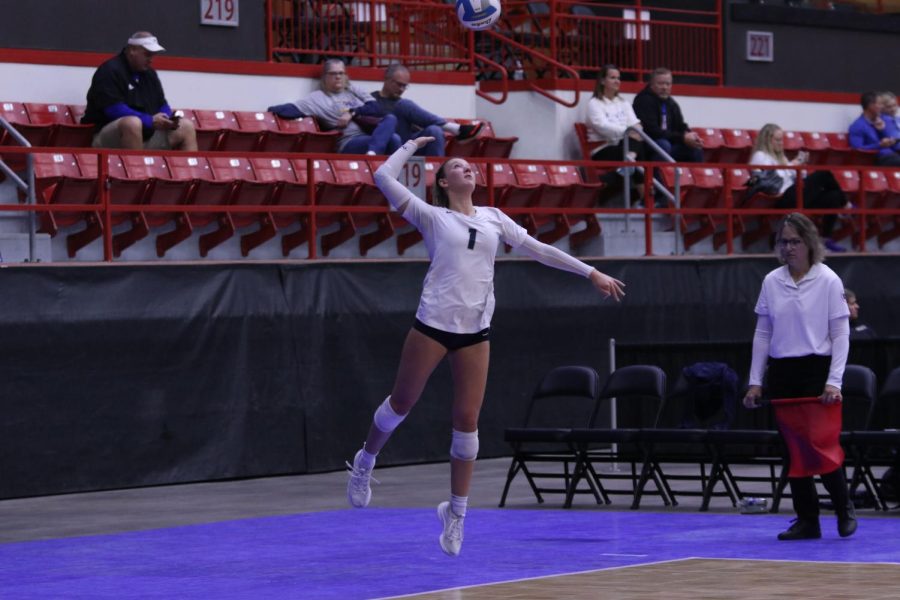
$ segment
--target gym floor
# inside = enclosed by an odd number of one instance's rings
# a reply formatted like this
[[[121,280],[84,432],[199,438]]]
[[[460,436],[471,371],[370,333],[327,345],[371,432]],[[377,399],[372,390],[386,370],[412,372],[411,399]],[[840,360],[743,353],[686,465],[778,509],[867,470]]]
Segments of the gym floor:
[[[562,509],[559,495],[538,504],[521,475],[515,480],[505,509],[497,507],[510,459],[478,461],[461,555],[453,559],[442,554],[437,539],[441,529],[434,507],[448,495],[448,463],[376,469],[372,503],[366,511],[347,508],[345,472],[110,491],[0,501],[0,598],[374,598],[407,597],[442,599],[607,598],[773,598],[778,597],[895,598],[900,566],[898,511],[859,510],[860,529],[852,538],[838,538],[833,513],[822,515],[823,540],[778,543],[774,535],[787,527],[792,516],[788,500],[779,514],[741,515],[727,498],[715,498],[709,513],[698,512],[699,498],[681,497],[678,507],[666,507],[651,490],[638,510],[629,510],[630,498],[613,496],[613,505],[597,506],[590,495],[577,496],[573,509]]]

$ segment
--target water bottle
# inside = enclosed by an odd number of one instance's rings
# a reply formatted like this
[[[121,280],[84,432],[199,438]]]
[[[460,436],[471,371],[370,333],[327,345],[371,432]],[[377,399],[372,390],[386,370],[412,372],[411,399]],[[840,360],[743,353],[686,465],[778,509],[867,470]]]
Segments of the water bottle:
[[[767,502],[765,498],[745,497],[740,500],[739,505],[741,514],[755,514],[767,512]]]
[[[525,75],[523,65],[520,59],[516,59],[515,61],[513,74],[512,75],[512,80],[525,80]]]

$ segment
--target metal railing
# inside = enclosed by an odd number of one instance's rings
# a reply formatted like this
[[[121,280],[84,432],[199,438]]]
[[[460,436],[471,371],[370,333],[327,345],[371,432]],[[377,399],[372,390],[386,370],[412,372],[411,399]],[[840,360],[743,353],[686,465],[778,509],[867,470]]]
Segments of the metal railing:
[[[273,61],[315,64],[334,56],[356,66],[379,68],[398,61],[418,70],[474,72],[481,78],[488,78],[501,66],[512,73],[517,59],[523,63],[524,79],[593,76],[606,63],[616,63],[623,73],[640,80],[657,66],[668,66],[677,77],[690,77],[696,82],[723,84],[722,25],[721,2],[709,0],[709,10],[689,10],[648,5],[639,0],[608,4],[574,0],[553,0],[546,2],[504,0],[502,18],[491,30],[472,33],[461,28],[451,4],[418,0],[350,0],[266,0],[268,58]],[[490,67],[482,72],[478,57],[487,58],[480,63]]]
[[[860,177],[859,189],[850,196],[855,205],[849,209],[808,209],[801,206],[803,194],[803,177],[796,178],[798,206],[778,209],[774,205],[749,208],[742,206],[742,182],[735,182],[732,166],[747,170],[747,165],[664,163],[683,169],[721,169],[724,179],[720,197],[715,204],[701,206],[679,203],[663,208],[656,207],[652,201],[656,169],[661,168],[661,163],[636,163],[621,161],[566,161],[565,164],[583,168],[615,168],[639,166],[644,169],[643,195],[649,200],[641,207],[615,207],[602,204],[602,194],[598,193],[595,206],[587,207],[503,206],[501,188],[494,185],[494,169],[489,167],[498,163],[552,165],[560,162],[483,158],[470,160],[483,167],[487,189],[487,205],[497,206],[514,218],[521,215],[618,216],[644,221],[644,255],[654,256],[654,225],[661,219],[689,222],[712,222],[727,254],[735,254],[734,241],[749,220],[773,220],[798,210],[813,217],[842,214],[845,223],[852,225],[852,241],[858,251],[864,252],[873,227],[889,221],[900,232],[900,208],[883,206],[870,200],[864,182],[878,172],[894,178],[899,169],[867,166],[815,166],[816,170],[853,173]],[[331,214],[387,214],[391,212],[386,202],[380,206],[362,205],[321,205],[316,202],[316,172],[314,161],[326,159],[347,159],[368,160],[366,156],[305,154],[255,153],[256,158],[298,159],[306,165],[307,195],[306,204],[202,204],[202,198],[191,204],[121,203],[110,195],[108,159],[112,155],[148,155],[147,151],[133,151],[77,148],[30,148],[22,146],[3,146],[2,153],[6,156],[26,156],[32,153],[59,154],[90,154],[98,157],[96,202],[82,204],[59,202],[50,205],[47,198],[34,195],[34,186],[7,169],[1,168],[27,196],[22,204],[0,204],[0,211],[28,212],[32,225],[37,215],[49,213],[70,214],[85,213],[98,214],[102,223],[103,260],[113,261],[113,226],[139,213],[185,215],[199,214],[244,215],[307,215],[308,224],[306,241],[307,255],[302,260],[318,258],[316,216]],[[192,153],[158,150],[153,156],[236,156],[226,152]],[[787,168],[801,171],[810,167],[753,167],[762,169]],[[682,199],[683,188],[673,197]],[[280,235],[290,235],[294,231],[280,231]],[[900,189],[893,192],[900,198]]]
[[[466,31],[459,25],[452,5],[412,0],[357,0],[344,2],[321,0],[266,0],[268,31],[268,57],[272,61],[316,64],[327,58],[340,58],[356,66],[382,68],[392,63],[401,62],[414,69],[436,71],[472,71],[471,43]]]
[[[18,191],[24,194],[28,206],[36,206],[33,155],[26,152],[25,159],[24,181],[0,156],[0,171],[14,184]],[[0,116],[0,138],[4,132],[13,140],[17,146],[24,148],[31,148],[30,142],[23,136],[4,118]],[[35,212],[29,211],[29,262],[36,262],[36,225]]]

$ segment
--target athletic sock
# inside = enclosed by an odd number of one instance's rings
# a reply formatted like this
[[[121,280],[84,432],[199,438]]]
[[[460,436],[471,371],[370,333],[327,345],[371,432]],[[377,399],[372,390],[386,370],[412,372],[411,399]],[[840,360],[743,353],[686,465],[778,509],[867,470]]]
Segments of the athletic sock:
[[[452,512],[459,517],[465,517],[466,513],[468,498],[467,496],[457,496],[451,494],[451,498],[450,503]]]
[[[372,470],[375,464],[376,460],[377,454],[370,454],[366,449],[364,445],[359,454],[358,466],[366,470]]]
[[[458,135],[460,130],[460,124],[453,122],[446,122],[441,126],[443,130],[454,135]]]

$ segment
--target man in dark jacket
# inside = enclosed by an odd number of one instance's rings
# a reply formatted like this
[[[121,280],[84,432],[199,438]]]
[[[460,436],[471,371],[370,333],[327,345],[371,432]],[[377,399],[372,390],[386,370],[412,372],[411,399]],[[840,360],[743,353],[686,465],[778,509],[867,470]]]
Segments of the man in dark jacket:
[[[652,72],[649,84],[634,98],[633,107],[636,115],[641,122],[645,133],[673,158],[679,162],[703,162],[702,143],[700,137],[689,129],[684,120],[680,107],[671,96],[672,74],[669,69],[660,67]]]
[[[165,97],[161,83],[151,65],[155,55],[165,50],[150,32],[141,31],[133,34],[119,54],[103,63],[95,72],[87,96],[87,107],[81,123],[95,124],[94,147],[133,149],[179,149],[189,151],[197,151],[196,135],[192,122],[175,117]]]

